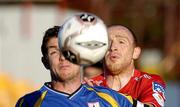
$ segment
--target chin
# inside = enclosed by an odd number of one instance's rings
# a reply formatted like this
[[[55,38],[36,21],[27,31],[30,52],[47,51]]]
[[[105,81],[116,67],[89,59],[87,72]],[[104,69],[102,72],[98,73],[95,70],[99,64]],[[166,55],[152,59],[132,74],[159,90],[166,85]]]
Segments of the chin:
[[[116,75],[120,73],[118,69],[110,68],[109,67],[109,71],[112,75]]]
[[[118,64],[111,64],[107,65],[107,67],[112,74],[119,74],[120,72],[120,68]]]

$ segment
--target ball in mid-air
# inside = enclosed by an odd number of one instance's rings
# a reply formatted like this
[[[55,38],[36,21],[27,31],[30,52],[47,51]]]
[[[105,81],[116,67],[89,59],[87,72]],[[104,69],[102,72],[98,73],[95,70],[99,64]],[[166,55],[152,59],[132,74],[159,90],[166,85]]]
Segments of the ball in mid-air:
[[[103,59],[104,56],[108,49],[109,43],[107,30],[106,26],[102,20],[98,17],[95,15],[88,13],[80,13],[73,16],[66,21],[65,22],[60,29],[58,35],[58,43],[61,50],[65,58],[72,62],[76,64],[83,65],[90,65],[95,63]]]

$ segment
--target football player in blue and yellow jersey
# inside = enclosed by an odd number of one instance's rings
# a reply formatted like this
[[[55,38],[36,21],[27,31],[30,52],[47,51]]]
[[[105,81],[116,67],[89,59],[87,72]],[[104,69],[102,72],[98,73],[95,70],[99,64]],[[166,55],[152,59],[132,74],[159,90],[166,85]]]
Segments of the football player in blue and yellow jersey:
[[[40,90],[27,94],[18,100],[16,107],[131,107],[135,106],[139,104],[138,101],[133,100],[131,97],[125,97],[125,96],[114,91],[110,89],[98,86],[92,87],[89,86],[81,83],[80,72],[80,66],[72,63],[65,59],[63,55],[61,53],[58,46],[58,39],[57,37],[60,26],[56,26],[52,28],[51,28],[46,31],[44,36],[43,39],[41,49],[43,55],[42,60],[43,63],[45,67],[49,70],[50,70],[51,78],[51,82],[46,82],[42,87]]]

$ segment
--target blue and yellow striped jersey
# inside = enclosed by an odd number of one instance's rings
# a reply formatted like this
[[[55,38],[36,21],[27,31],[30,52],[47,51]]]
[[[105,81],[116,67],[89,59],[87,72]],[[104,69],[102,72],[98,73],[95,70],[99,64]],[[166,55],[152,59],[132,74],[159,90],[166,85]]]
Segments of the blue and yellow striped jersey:
[[[16,107],[132,107],[133,105],[133,101],[131,97],[128,98],[123,95],[116,92],[110,89],[103,87],[99,86],[91,87],[87,85],[84,84],[72,94],[69,94],[54,90],[49,87],[48,86],[46,82],[45,85],[39,90],[26,95],[19,99],[16,105]]]

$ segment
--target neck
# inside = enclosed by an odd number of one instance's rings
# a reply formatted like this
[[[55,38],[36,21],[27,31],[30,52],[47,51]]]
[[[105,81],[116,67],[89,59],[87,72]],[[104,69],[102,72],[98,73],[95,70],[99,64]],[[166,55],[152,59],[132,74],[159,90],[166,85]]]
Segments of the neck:
[[[77,90],[81,85],[81,83],[80,79],[76,79],[78,80],[74,80],[62,82],[56,81],[52,81],[52,88],[56,90],[70,94],[71,94]]]
[[[107,77],[107,84],[109,87],[110,88],[114,90],[118,91],[124,87],[129,81],[133,75],[134,73],[134,66],[130,67],[126,69],[120,71],[119,74],[111,75],[113,74],[107,74],[106,79]]]

